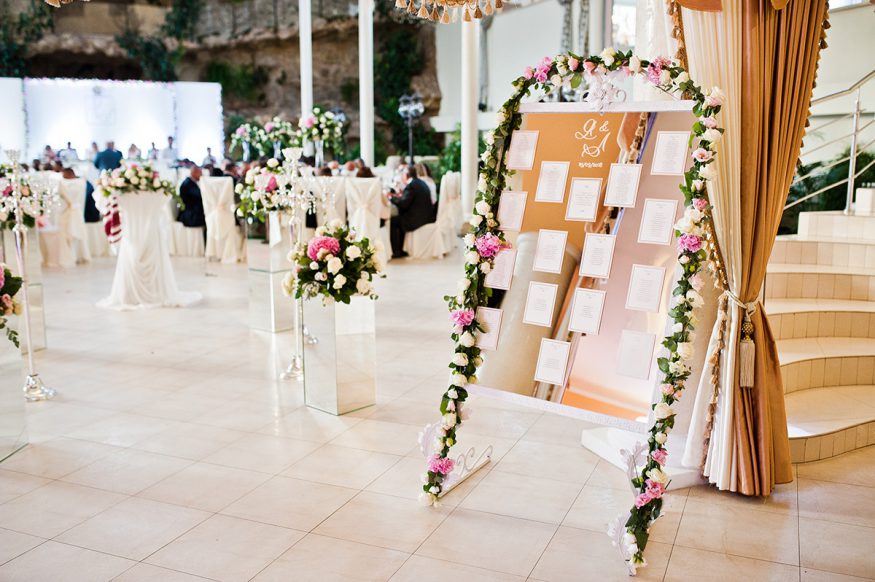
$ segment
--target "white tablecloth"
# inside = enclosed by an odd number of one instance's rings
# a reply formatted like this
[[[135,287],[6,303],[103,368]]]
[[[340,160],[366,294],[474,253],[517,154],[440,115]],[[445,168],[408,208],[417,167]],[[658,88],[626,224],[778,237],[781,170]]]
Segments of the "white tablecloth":
[[[169,254],[167,230],[166,198],[163,194],[141,192],[143,193],[120,195],[119,201],[122,229],[122,236],[114,279],[110,295],[98,303],[99,307],[121,310],[144,309],[162,307],[180,307],[192,304],[202,299],[199,292],[183,292],[178,289]]]

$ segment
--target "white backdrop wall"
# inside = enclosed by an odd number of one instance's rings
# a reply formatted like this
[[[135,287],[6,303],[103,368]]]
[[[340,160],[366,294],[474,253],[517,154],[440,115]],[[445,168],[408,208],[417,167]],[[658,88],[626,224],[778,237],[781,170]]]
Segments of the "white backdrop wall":
[[[22,87],[22,80],[17,78],[0,78],[0,163],[8,160],[2,150],[9,149],[23,150],[25,146],[25,121],[24,98]]]
[[[0,78],[0,145],[13,144],[26,150],[26,160],[37,158],[47,144],[57,149],[65,146],[69,140],[83,157],[95,140],[102,149],[107,141],[114,140],[117,148],[125,154],[130,144],[135,144],[145,153],[154,141],[159,149],[165,147],[168,135],[176,138],[179,155],[200,163],[208,146],[219,159],[224,153],[223,127],[220,85],[211,83],[165,83],[61,79],[19,79]]]

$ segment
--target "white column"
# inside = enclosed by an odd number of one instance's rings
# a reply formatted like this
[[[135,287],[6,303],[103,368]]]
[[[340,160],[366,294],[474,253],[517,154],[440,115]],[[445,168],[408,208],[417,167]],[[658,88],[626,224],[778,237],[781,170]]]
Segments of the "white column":
[[[605,47],[605,30],[606,26],[605,15],[605,0],[581,0],[590,2],[589,27],[590,53],[598,55]]]
[[[374,78],[373,65],[374,57],[373,22],[374,0],[359,0],[358,30],[359,38],[359,71],[360,123],[360,148],[361,156],[367,166],[373,167],[376,163],[374,156]]]
[[[299,30],[301,93],[301,116],[309,115],[312,111],[313,105],[312,56],[312,33],[311,0],[299,0]]]
[[[478,128],[477,124],[479,88],[479,38],[480,26],[478,21],[461,22],[462,35],[461,72],[462,76],[461,91],[462,100],[461,114],[461,197],[464,215],[468,220],[472,213],[478,178]]]

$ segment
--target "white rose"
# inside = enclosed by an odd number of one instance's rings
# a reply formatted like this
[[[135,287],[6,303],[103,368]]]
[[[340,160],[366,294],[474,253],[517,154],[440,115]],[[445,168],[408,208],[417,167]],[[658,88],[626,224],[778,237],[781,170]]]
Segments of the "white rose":
[[[453,388],[452,388],[447,391],[447,397],[450,399],[454,400],[458,398],[458,392]]]
[[[481,174],[478,180],[478,184],[477,189],[480,191],[485,191],[487,187],[487,183],[484,175]]]
[[[690,80],[689,74],[685,71],[680,72],[676,78],[676,80],[677,84],[681,84],[686,82]]]
[[[700,222],[704,217],[703,213],[699,210],[693,207],[689,207],[684,211],[684,216],[690,220],[691,222],[696,223]]]
[[[316,228],[315,234],[318,236],[324,236],[326,232],[326,228],[324,226],[320,226]]]
[[[345,276],[341,274],[340,274],[335,277],[335,279],[333,285],[334,290],[335,289],[340,289],[345,285],[346,281],[347,281]]]
[[[329,273],[334,274],[338,273],[342,269],[343,265],[342,261],[337,257],[333,257],[328,260],[327,265],[327,269]]]
[[[654,439],[657,443],[661,445],[665,443],[667,439],[667,434],[663,432],[659,432],[654,435]]]
[[[488,214],[491,210],[491,206],[486,202],[480,199],[475,205],[475,209],[477,213],[484,216]]]
[[[350,259],[358,259],[361,255],[361,249],[357,246],[353,245],[346,248],[345,255]]]
[[[722,138],[722,134],[716,129],[707,129],[701,137],[705,140],[714,144],[718,143]]]
[[[340,228],[344,226],[344,222],[342,220],[338,219],[333,219],[328,225],[330,229],[335,230]]]
[[[464,242],[466,247],[471,247],[474,245],[475,241],[475,236],[470,233],[465,235],[463,239]]]
[[[689,372],[689,367],[685,365],[683,361],[679,361],[675,362],[669,362],[669,372],[676,375],[681,375],[685,374]]]
[[[659,80],[659,84],[662,85],[666,85],[670,83],[671,81],[671,76],[669,71],[665,69],[661,71]]]
[[[716,169],[716,165],[712,163],[699,167],[699,173],[700,177],[707,180],[712,180],[716,178],[717,173]]]
[[[267,166],[270,168],[276,168],[279,164],[278,160],[274,158],[272,158],[267,161]]]
[[[474,336],[469,332],[464,332],[460,337],[459,341],[462,346],[467,347],[473,347],[476,341]]]
[[[469,222],[470,225],[475,227],[479,226],[483,219],[483,217],[479,215],[475,214],[476,215],[473,215]]]
[[[455,426],[457,422],[457,418],[455,413],[448,413],[443,416],[443,426],[448,427],[446,428],[451,428]]]
[[[494,134],[492,131],[488,131],[484,136],[484,141],[489,145],[493,145],[494,143]]]
[[[610,67],[615,61],[615,56],[616,52],[613,47],[607,47],[599,55],[603,62],[606,67]]]
[[[668,475],[665,472],[658,468],[654,468],[649,470],[648,470],[646,474],[648,478],[657,483],[665,485],[668,483],[669,479]]]
[[[135,176],[130,179],[130,183],[133,185],[137,185],[140,183],[140,179],[137,177]]]
[[[692,306],[696,308],[702,306],[704,303],[703,299],[699,293],[692,289],[686,293],[686,299]]]
[[[153,188],[157,189],[161,187],[161,183],[160,179],[155,179],[153,182]],[[241,186],[243,185],[239,185],[237,186]]]
[[[490,273],[492,268],[489,263],[484,262],[479,265],[479,268],[482,273],[486,274]]]
[[[689,257],[685,255],[681,255],[678,260],[680,264],[687,264],[689,261]]]
[[[480,259],[480,255],[476,251],[472,250],[467,252],[465,256],[467,263],[473,265],[478,264]]]
[[[319,265],[316,261],[312,261],[309,266],[311,270],[317,270],[319,269]]]
[[[356,283],[356,289],[359,294],[363,295],[367,295],[370,291],[370,282],[366,279],[360,278]]]
[[[507,117],[506,112],[504,108],[502,108],[497,111],[496,116],[496,120],[498,125],[500,125],[505,122]]]
[[[460,367],[467,366],[469,362],[467,355],[463,353],[456,353],[453,359],[453,364]]]
[[[471,282],[468,278],[464,278],[459,281],[458,286],[459,290],[464,291],[470,288]]]
[[[456,373],[451,376],[451,381],[452,385],[460,387],[464,387],[467,383],[467,378],[464,374]]]
[[[692,342],[681,342],[677,344],[677,352],[680,357],[684,360],[688,360],[692,358],[694,353],[694,348]]]
[[[664,420],[668,418],[674,414],[674,412],[669,405],[664,402],[660,402],[655,405],[654,410],[654,416],[656,420]]]
[[[631,56],[629,62],[629,68],[632,73],[639,73],[641,70],[641,62],[639,58],[635,56]]]
[[[559,73],[553,75],[550,79],[551,83],[556,87],[562,86],[563,80],[561,76]]]
[[[327,274],[323,272],[319,272],[314,276],[315,280],[323,282],[327,280]]]

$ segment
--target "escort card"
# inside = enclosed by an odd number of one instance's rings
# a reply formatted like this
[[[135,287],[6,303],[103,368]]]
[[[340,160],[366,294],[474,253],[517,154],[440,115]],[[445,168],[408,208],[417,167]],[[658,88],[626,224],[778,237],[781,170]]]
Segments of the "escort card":
[[[521,230],[524,216],[527,198],[527,192],[521,191],[505,191],[500,196],[497,218],[501,230],[517,232]]]
[[[673,233],[678,202],[674,200],[652,199],[645,199],[638,236],[638,243],[649,244],[668,245],[671,241]]]
[[[600,327],[606,294],[606,291],[577,288],[574,293],[570,310],[569,330],[576,332],[592,335],[598,335]]]
[[[603,234],[587,233],[585,238],[583,254],[580,265],[579,274],[583,276],[606,279],[610,274],[616,236]]]
[[[515,265],[516,253],[516,249],[502,249],[495,257],[492,270],[486,275],[484,283],[487,288],[509,290]]]
[[[564,385],[571,344],[567,342],[543,338],[541,341],[534,379],[535,381],[547,383],[561,386]]]
[[[535,202],[563,203],[565,192],[570,162],[542,161],[539,176],[535,198]]]
[[[611,164],[607,185],[604,204],[606,206],[635,208],[640,179],[641,169],[641,165],[637,164]]]
[[[601,190],[602,178],[573,178],[571,184],[569,199],[566,211],[565,219],[569,221],[578,221],[591,222],[595,221],[598,205],[599,195]]]
[[[627,294],[625,309],[658,313],[660,307],[665,273],[666,268],[633,264]]]
[[[562,231],[541,229],[539,232],[536,250],[533,265],[533,271],[552,273],[561,273],[568,232]]]
[[[546,327],[552,327],[553,313],[558,287],[559,285],[532,281],[529,286],[525,307],[523,322],[528,324]]]
[[[520,170],[532,170],[538,141],[539,132],[528,130],[518,130],[513,133],[510,146],[507,157],[507,169]]]
[[[502,319],[502,309],[483,307],[478,307],[476,313],[476,319],[485,329],[485,331],[478,331],[475,335],[477,346],[485,350],[496,350],[498,346],[500,328]]]
[[[656,336],[652,334],[629,330],[623,330],[620,338],[617,361],[617,367],[616,371],[618,375],[645,380],[649,378],[652,362],[653,352]]]
[[[651,166],[651,174],[658,175],[684,175],[687,159],[688,145],[690,136],[689,132],[658,131]]]

